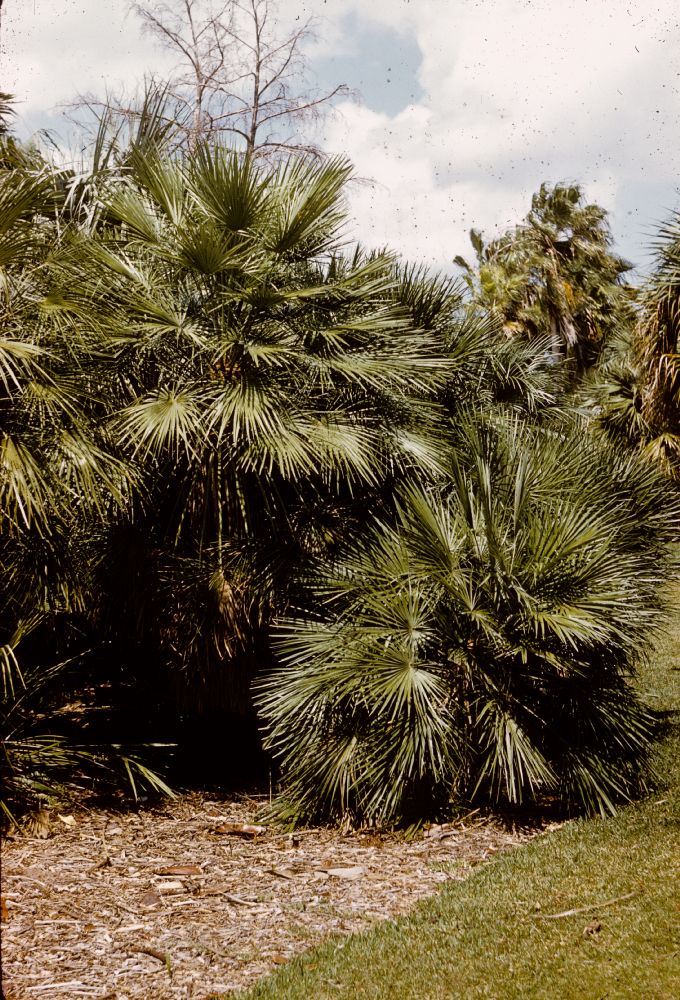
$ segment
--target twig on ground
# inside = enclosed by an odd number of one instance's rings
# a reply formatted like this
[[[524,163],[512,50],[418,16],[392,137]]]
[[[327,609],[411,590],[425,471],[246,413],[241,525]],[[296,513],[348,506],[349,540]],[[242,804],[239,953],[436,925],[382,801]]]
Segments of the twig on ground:
[[[558,919],[572,916],[598,909],[605,908],[632,898],[640,894],[635,891],[599,903],[591,904],[581,907],[575,908],[554,914],[531,914],[536,919]]]
[[[288,840],[297,839],[312,834],[317,834],[321,832],[321,828],[308,828],[310,829],[305,829],[290,831],[285,833],[271,834],[267,837],[267,840],[271,841],[283,839]]]
[[[134,952],[148,955],[156,959],[164,964],[171,979],[172,977],[172,964],[170,954],[154,948],[150,946],[143,946],[133,946],[129,949]]]
[[[185,943],[199,950],[213,955],[220,958],[232,959],[234,956],[223,950],[216,948],[211,945],[193,938],[186,938]]]
[[[88,996],[92,996],[96,991],[96,987],[90,987],[81,981],[72,980],[67,982],[51,982],[38,984],[26,987],[26,992],[41,992],[48,989],[60,991],[68,989],[71,995]]]
[[[452,830],[443,832],[432,839],[436,842],[447,838],[459,836],[468,832],[486,825],[488,821],[485,818],[467,827],[461,825]]]

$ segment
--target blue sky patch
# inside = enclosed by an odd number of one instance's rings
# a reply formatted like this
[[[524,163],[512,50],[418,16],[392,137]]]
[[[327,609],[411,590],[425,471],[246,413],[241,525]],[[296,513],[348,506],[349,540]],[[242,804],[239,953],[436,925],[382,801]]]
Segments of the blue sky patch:
[[[351,46],[337,55],[314,60],[312,67],[322,87],[330,89],[340,83],[346,83],[360,94],[363,103],[374,111],[394,116],[406,107],[419,101],[424,96],[417,75],[423,57],[417,42],[405,35],[382,26],[369,25],[352,13],[342,17],[343,38],[351,39]]]

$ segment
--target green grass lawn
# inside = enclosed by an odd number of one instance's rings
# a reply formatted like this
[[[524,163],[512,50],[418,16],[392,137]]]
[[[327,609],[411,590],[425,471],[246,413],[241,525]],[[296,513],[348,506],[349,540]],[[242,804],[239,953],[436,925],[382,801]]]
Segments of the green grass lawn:
[[[346,998],[417,1000],[455,998],[582,1000],[637,998],[644,1000],[676,1000],[680,995],[680,587],[675,594],[676,613],[640,681],[649,704],[666,715],[668,730],[657,754],[662,786],[646,801],[627,808],[614,818],[575,821],[506,854],[415,909],[411,916],[381,925],[367,933],[332,942],[301,957],[239,997],[243,1000],[316,1000]],[[548,917],[572,909],[581,910],[572,916]]]

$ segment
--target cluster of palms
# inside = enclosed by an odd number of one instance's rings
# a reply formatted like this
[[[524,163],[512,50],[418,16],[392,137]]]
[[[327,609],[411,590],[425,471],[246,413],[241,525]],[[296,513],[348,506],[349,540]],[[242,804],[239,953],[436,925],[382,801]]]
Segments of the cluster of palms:
[[[58,772],[84,760],[86,750],[34,731],[36,703],[71,670],[76,688],[89,662],[115,659],[134,680],[153,684],[167,710],[200,721],[254,714],[252,687],[267,746],[279,762],[284,792],[278,810],[295,821],[338,816],[390,823],[443,811],[454,798],[479,796],[512,803],[552,794],[575,806],[608,809],[640,788],[652,728],[629,679],[659,618],[658,588],[667,575],[677,507],[655,471],[589,437],[567,391],[569,381],[543,340],[508,340],[496,318],[466,295],[464,284],[348,246],[343,190],[351,170],[342,160],[261,167],[218,146],[170,156],[149,126],[87,176],[53,169],[4,134],[0,139],[0,582],[2,593],[3,773],[15,797],[41,786],[50,763]],[[124,754],[123,768],[150,779],[142,764]]]

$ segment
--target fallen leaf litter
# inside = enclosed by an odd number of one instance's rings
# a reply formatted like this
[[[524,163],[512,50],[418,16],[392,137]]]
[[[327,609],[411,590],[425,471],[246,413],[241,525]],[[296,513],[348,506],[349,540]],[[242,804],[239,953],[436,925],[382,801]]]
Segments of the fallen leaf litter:
[[[247,987],[296,955],[334,935],[348,935],[404,913],[450,880],[463,880],[474,865],[490,860],[494,854],[528,840],[536,830],[511,831],[476,815],[458,823],[432,827],[414,839],[372,831],[343,834],[326,828],[285,835],[257,824],[258,801],[223,801],[191,793],[155,809],[128,814],[100,810],[76,813],[68,822],[63,815],[44,816],[31,835],[23,832],[3,843],[3,958],[5,991],[12,1000],[91,997],[95,1000],[198,1000]]]

